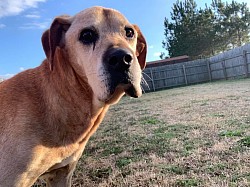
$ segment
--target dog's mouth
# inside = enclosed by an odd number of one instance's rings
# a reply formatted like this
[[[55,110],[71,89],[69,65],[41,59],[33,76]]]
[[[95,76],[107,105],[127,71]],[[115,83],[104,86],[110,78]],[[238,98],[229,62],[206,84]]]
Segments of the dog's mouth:
[[[107,87],[108,88],[109,96],[106,100],[106,102],[109,102],[116,99],[116,98],[120,97],[125,94],[128,96],[135,98],[137,98],[141,96],[142,94],[142,90],[140,85],[140,81],[136,81],[134,80],[129,76],[123,74],[123,76],[122,77],[118,76],[112,76]]]
[[[111,103],[115,103],[125,94],[131,97],[136,98],[140,97],[142,95],[142,91],[140,87],[139,85],[139,87],[132,84],[126,84],[120,83],[122,84],[118,84],[114,89],[110,90],[110,92],[109,96],[106,100],[106,103],[113,104]]]
[[[117,86],[111,86],[110,89],[110,94],[112,95],[116,93],[116,90],[121,90],[126,93],[126,95],[130,96],[131,97],[136,98],[140,97],[142,93],[141,89],[140,84],[135,84],[135,83],[130,81],[129,79],[127,82],[121,82],[117,84],[115,85]]]
[[[128,85],[124,91],[127,95],[131,97],[136,98],[140,97],[142,94],[141,88],[137,88],[131,84],[132,85]]]

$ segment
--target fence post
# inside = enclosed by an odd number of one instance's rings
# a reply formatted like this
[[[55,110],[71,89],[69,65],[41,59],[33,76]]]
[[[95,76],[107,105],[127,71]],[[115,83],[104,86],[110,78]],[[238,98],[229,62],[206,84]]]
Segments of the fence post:
[[[248,65],[247,52],[246,50],[243,50],[243,60],[245,68],[246,77],[249,77],[249,70]]]
[[[188,83],[186,71],[185,65],[183,63],[183,71],[185,80],[185,84],[188,85]]]
[[[210,58],[206,58],[208,59],[206,61],[207,65],[208,72],[209,78],[210,83],[212,81],[212,77],[210,63]]]
[[[167,87],[167,76],[166,69],[164,69],[164,85],[163,83],[164,87]]]
[[[150,72],[152,83],[153,89],[155,92],[155,87],[153,75],[152,68],[150,68]]]
[[[225,61],[224,59],[222,62],[223,73],[226,80],[228,79],[226,70]]]

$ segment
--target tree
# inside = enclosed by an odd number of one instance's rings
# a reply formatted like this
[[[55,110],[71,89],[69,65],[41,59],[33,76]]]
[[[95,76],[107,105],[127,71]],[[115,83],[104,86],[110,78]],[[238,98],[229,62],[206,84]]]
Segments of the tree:
[[[166,39],[162,43],[164,48],[168,51],[169,56],[172,57],[183,55],[187,55],[194,59],[199,58],[202,56],[210,56],[233,47],[239,46],[249,41],[250,23],[250,14],[246,3],[238,3],[233,0],[232,3],[224,3],[220,0],[213,0],[210,8],[206,5],[204,9],[197,9],[197,6],[194,0],[189,0],[181,1],[177,0],[177,2],[173,5],[171,15],[171,21],[165,18],[164,24],[165,28],[164,34]]]
[[[194,24],[192,21],[195,14],[194,10],[195,10],[197,6],[195,2],[192,0],[186,0],[185,2],[181,2],[177,1],[177,3],[173,5],[173,9],[172,7],[173,12],[171,12],[171,18],[174,22],[169,22],[166,18],[164,22],[165,30],[165,36],[169,37],[168,38],[167,41],[163,41],[163,45],[168,51],[170,56],[178,56],[182,55],[186,53],[186,50],[191,48],[194,43],[192,40],[193,36]]]
[[[212,5],[211,5],[215,11],[217,18],[219,26],[219,33],[221,40],[223,39],[221,47],[223,49],[227,49],[232,48],[243,45],[244,44],[250,41],[249,35],[250,31],[250,12],[248,6],[247,8],[247,3],[239,3],[233,0],[231,4],[222,2],[221,0],[213,0]]]

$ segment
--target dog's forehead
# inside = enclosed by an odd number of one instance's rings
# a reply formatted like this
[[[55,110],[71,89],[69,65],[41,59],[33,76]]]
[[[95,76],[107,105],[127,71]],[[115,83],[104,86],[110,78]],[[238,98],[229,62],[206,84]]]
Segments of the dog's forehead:
[[[119,12],[116,10],[108,8],[98,7],[94,7],[86,9],[75,15],[73,24],[74,23],[79,25],[80,24],[83,26],[87,26],[104,25],[104,22],[106,26],[109,25],[115,26],[118,25],[126,25],[130,24],[128,20]]]

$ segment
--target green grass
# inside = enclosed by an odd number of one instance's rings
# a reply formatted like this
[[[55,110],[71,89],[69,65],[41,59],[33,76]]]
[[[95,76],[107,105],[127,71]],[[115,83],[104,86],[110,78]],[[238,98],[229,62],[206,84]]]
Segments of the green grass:
[[[241,145],[248,147],[250,147],[250,136],[245,136],[247,137],[242,138],[239,142]]]
[[[155,125],[163,123],[162,122],[156,118],[154,117],[146,117],[140,120],[141,122],[141,124],[146,125]]]
[[[123,157],[125,158],[121,158],[117,159],[116,164],[116,165],[118,168],[122,168],[128,165],[132,162],[132,159],[128,157]]]
[[[175,175],[180,175],[187,174],[188,170],[189,169],[181,166],[173,165],[162,165],[161,168],[161,173],[165,174],[170,173],[177,174]]]
[[[188,187],[199,186],[200,183],[199,180],[195,179],[179,179],[176,181],[174,186],[179,187]]]
[[[240,137],[245,133],[240,130],[239,130],[231,131],[233,130],[229,130],[227,131],[223,131],[219,133],[219,136],[232,137],[236,136]]]

